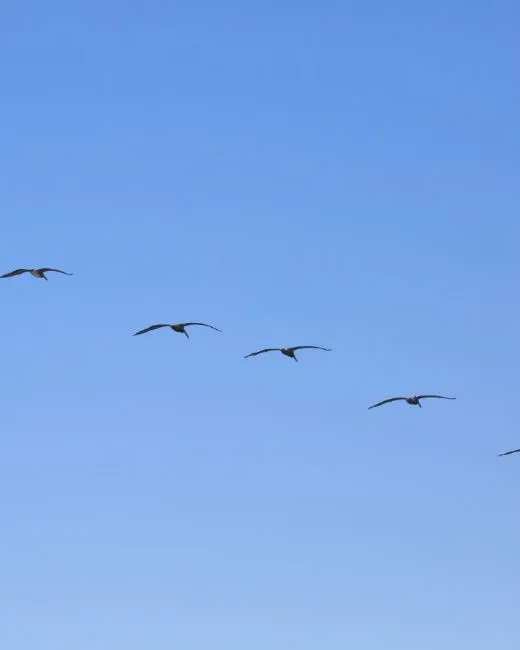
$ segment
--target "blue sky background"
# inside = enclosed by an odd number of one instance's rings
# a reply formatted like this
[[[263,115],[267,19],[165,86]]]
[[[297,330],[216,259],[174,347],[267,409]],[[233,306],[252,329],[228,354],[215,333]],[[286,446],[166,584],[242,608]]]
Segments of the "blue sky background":
[[[497,453],[520,446],[518,399],[520,88],[518,81],[520,6],[517,2],[384,2],[200,1],[182,2],[3,2],[0,20],[2,273],[23,266],[57,266],[75,274],[42,281],[23,276],[1,281],[3,391],[0,466],[0,645],[11,650],[302,650],[355,648],[359,650],[518,650],[520,457],[497,458]],[[193,328],[191,339],[163,330],[133,339],[131,333],[154,322],[206,320],[225,332]],[[368,412],[369,404],[389,396],[420,392],[457,395],[457,402],[425,401],[422,410],[399,403]],[[302,351],[297,364],[277,353],[244,360],[241,356],[259,348],[310,343],[333,348],[333,352]]]

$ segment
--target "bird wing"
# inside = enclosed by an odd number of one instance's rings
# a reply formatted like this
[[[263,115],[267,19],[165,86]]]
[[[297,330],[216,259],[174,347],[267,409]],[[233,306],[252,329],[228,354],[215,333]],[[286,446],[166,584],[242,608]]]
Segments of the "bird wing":
[[[171,325],[167,324],[156,324],[141,330],[137,332],[132,336],[134,336],[146,333],[153,330],[164,327],[168,327]]]
[[[197,322],[189,322],[187,323],[183,323],[181,324],[183,327],[195,325],[205,326],[220,332],[222,331],[211,325],[205,323]]]
[[[391,402],[398,400],[405,400],[408,398],[404,397],[394,397],[382,401],[373,405],[367,408],[371,409],[382,405]]]
[[[2,278],[6,278],[14,276],[25,273],[25,272],[29,272],[32,270],[28,269],[18,269],[11,272],[4,274],[0,276]]]
[[[520,452],[520,449],[515,449],[517,450],[514,450],[506,452],[499,454],[499,456],[503,456],[512,454]]]
[[[263,349],[249,354],[244,357],[245,358],[258,355],[266,352],[273,351],[279,351],[282,349],[280,348],[266,348],[268,349]]]
[[[435,398],[448,399],[453,400],[457,398],[453,397],[447,397],[439,395],[418,395],[417,397],[418,399],[431,398]]]
[[[318,349],[326,351],[331,351],[331,349],[324,348],[324,347],[309,345],[304,345],[302,346],[296,346],[289,349],[292,349],[294,351],[300,349]]]
[[[44,272],[49,272],[54,271],[52,272],[57,272],[68,275],[73,275],[72,273],[68,273],[64,271],[58,269],[52,268],[42,268],[37,270]]]

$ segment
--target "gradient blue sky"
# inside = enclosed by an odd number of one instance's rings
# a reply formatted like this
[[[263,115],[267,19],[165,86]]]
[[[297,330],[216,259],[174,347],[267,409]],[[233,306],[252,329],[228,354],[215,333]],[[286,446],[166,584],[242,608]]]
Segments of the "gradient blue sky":
[[[380,650],[517,650],[520,597],[520,457],[497,458],[497,453],[519,446],[518,397],[520,86],[518,77],[520,12],[519,2],[406,1],[304,2],[282,1],[86,2],[5,0],[0,16],[2,273],[23,266],[57,266],[75,274],[42,281],[26,276],[1,281],[3,398],[0,464],[0,646],[12,650]],[[225,331],[193,330],[191,340],[164,330],[133,339],[131,333],[156,321],[206,320]],[[393,395],[438,391],[458,398],[456,402],[426,401],[422,410],[400,403],[368,412],[368,404]],[[298,364],[275,353],[245,360],[241,356],[261,347],[312,343],[333,348],[333,353],[303,351]]]

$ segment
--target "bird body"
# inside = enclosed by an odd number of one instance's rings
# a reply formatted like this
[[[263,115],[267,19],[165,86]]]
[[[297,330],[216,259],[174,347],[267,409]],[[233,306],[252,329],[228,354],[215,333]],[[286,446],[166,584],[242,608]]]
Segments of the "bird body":
[[[381,405],[395,401],[400,400],[406,401],[410,405],[415,405],[421,407],[420,400],[426,398],[433,398],[446,399],[453,400],[457,398],[453,397],[447,397],[439,395],[415,395],[410,397],[395,397],[384,400],[373,405],[368,408],[370,409],[381,406]]]
[[[49,280],[44,273],[51,272],[55,272],[71,276],[72,274],[58,269],[43,267],[45,268],[31,269],[18,269],[2,275],[1,274],[0,278],[7,278],[11,277],[25,273],[30,273],[34,277],[41,279]]]
[[[135,333],[134,336],[146,333],[160,328],[167,327],[178,333],[182,333],[188,338],[190,338],[185,328],[189,326],[195,325],[204,326],[215,330],[220,332],[222,331],[213,326],[204,323],[196,322],[186,322],[188,323],[165,324],[156,324]]]
[[[268,348],[257,351],[249,354],[244,357],[245,358],[258,355],[266,352],[273,351],[280,351],[284,355],[288,357],[292,358],[296,361],[298,361],[295,354],[295,351],[301,349],[317,349],[327,351],[332,351],[329,349],[317,346],[307,345],[303,346],[298,346],[282,348]]]

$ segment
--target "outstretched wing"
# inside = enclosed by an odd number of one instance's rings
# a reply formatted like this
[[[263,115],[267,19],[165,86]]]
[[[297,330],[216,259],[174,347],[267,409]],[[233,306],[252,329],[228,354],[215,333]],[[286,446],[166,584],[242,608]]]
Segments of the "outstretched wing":
[[[134,336],[146,333],[153,330],[164,327],[168,327],[171,325],[167,324],[156,324],[144,329],[137,332],[132,336]]]
[[[245,358],[246,358],[258,355],[266,352],[273,351],[279,351],[282,349],[278,348],[266,348],[268,349],[263,349],[249,354],[244,357]]]
[[[190,322],[186,323],[182,323],[182,325],[183,327],[195,325],[204,326],[215,330],[221,332],[219,329],[211,325],[205,323],[197,322]]]
[[[457,398],[453,397],[447,397],[439,395],[418,395],[417,397],[418,399],[431,398],[437,398],[453,400]]]
[[[18,269],[11,272],[1,275],[0,278],[6,278],[22,274],[26,272],[30,272],[32,270],[28,269]]]
[[[499,454],[499,456],[504,456],[520,452],[520,449],[515,449],[517,450],[514,450],[506,452]]]
[[[369,407],[367,408],[371,409],[385,404],[388,403],[399,400],[405,400],[408,398],[404,397],[393,397],[395,398],[391,398],[384,400]]]
[[[302,346],[297,346],[290,348],[294,351],[301,349],[318,349],[326,351],[331,351],[331,349],[329,349],[322,347],[310,345],[306,345]]]
[[[53,268],[42,268],[37,270],[44,272],[56,272],[68,275],[70,276],[74,274],[70,273],[68,273],[62,270],[57,269]]]

